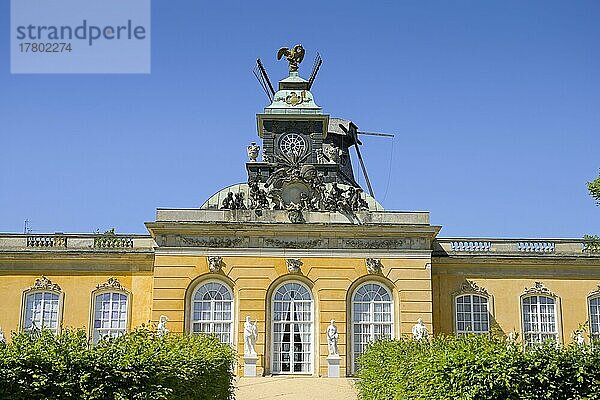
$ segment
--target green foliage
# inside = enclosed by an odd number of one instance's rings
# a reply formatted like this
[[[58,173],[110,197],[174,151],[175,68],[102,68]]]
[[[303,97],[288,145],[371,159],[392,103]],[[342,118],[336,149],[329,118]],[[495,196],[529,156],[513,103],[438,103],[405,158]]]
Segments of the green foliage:
[[[587,187],[590,194],[596,201],[596,205],[600,206],[600,174],[596,179],[592,181],[587,183]]]
[[[412,340],[379,341],[369,346],[367,350],[359,359],[358,385],[361,399],[366,400],[392,399],[437,400],[447,399],[476,400],[498,400],[579,399],[600,400],[600,347],[574,345],[559,347],[550,343],[525,351],[519,345],[509,344],[502,338],[479,335],[470,335],[457,338],[445,336],[436,337],[430,342],[419,342]]]
[[[236,357],[230,346],[221,343],[216,337],[192,335],[186,336],[168,335],[161,337],[146,329],[139,329],[129,334],[91,346],[83,330],[64,330],[58,337],[45,330],[38,339],[24,333],[14,335],[11,343],[0,345],[0,399],[23,400],[51,399],[80,400],[169,400],[228,399],[233,397],[233,363]]]

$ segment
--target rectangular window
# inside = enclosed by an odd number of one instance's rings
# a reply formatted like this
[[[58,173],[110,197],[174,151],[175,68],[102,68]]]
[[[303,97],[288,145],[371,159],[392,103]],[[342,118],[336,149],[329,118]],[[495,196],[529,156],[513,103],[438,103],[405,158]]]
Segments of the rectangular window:
[[[542,343],[548,340],[554,341],[558,341],[556,310],[555,299],[551,297],[539,295],[541,296],[531,296],[523,298],[522,303],[522,307],[524,330],[524,339],[526,344],[530,345]]]
[[[470,333],[481,334],[489,332],[489,320],[488,299],[483,296],[472,294],[466,294],[456,297],[456,329],[458,335],[466,334]]]
[[[596,341],[600,340],[600,297],[596,297],[589,300],[589,310],[590,332],[590,337],[592,341]]]
[[[33,329],[48,329],[56,333],[58,332],[59,322],[59,294],[51,292],[33,292],[26,295],[25,306],[24,329],[29,331]]]
[[[126,334],[128,317],[128,298],[127,294],[114,292],[108,292],[95,295],[94,311],[93,334],[93,342],[96,343],[103,338],[115,337]]]

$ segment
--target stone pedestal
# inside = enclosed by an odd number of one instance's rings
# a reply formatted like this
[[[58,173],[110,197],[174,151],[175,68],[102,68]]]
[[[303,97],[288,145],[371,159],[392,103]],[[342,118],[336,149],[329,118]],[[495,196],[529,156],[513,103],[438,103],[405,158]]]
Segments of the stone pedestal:
[[[248,355],[244,356],[244,377],[256,377],[257,375],[257,364],[258,356],[256,355]]]
[[[328,367],[328,377],[331,378],[339,378],[340,376],[340,363],[341,357],[338,355],[331,355],[327,357]]]

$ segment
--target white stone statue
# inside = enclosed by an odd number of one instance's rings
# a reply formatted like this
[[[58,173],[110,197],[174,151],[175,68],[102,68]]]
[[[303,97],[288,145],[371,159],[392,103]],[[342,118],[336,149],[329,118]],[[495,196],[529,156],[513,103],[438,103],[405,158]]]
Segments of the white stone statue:
[[[582,330],[579,329],[574,331],[573,336],[574,340],[578,346],[583,346],[585,343],[585,339]]]
[[[257,354],[255,350],[255,346],[257,338],[257,322],[252,323],[250,316],[247,316],[244,325],[244,356],[256,356]]]
[[[157,326],[157,335],[159,336],[163,336],[169,333],[169,331],[166,327],[166,324],[169,320],[167,316],[163,315],[161,315]]]
[[[339,148],[334,145],[326,145],[328,146],[323,146],[323,151],[325,156],[328,158],[329,162],[333,164],[338,163],[343,152]]]
[[[250,162],[256,162],[259,155],[260,147],[255,142],[251,142],[251,143],[247,148],[247,152]]]
[[[6,337],[4,332],[2,328],[0,326],[0,344],[2,343],[6,343]]]
[[[418,318],[417,323],[413,326],[412,331],[413,339],[418,341],[423,340],[427,340],[429,334],[426,327],[423,322],[421,318]]]
[[[337,328],[335,324],[335,320],[332,319],[329,326],[327,328],[327,338],[329,355],[339,355],[338,344],[338,340],[339,336]]]

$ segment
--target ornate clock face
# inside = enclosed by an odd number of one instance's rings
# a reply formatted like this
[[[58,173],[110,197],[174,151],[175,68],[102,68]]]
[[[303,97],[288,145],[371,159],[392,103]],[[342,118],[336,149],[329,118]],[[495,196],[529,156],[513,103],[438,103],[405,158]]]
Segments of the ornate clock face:
[[[281,138],[279,142],[279,147],[281,152],[289,156],[293,155],[300,156],[304,154],[307,150],[307,143],[303,136],[298,134],[292,133],[288,133]]]

